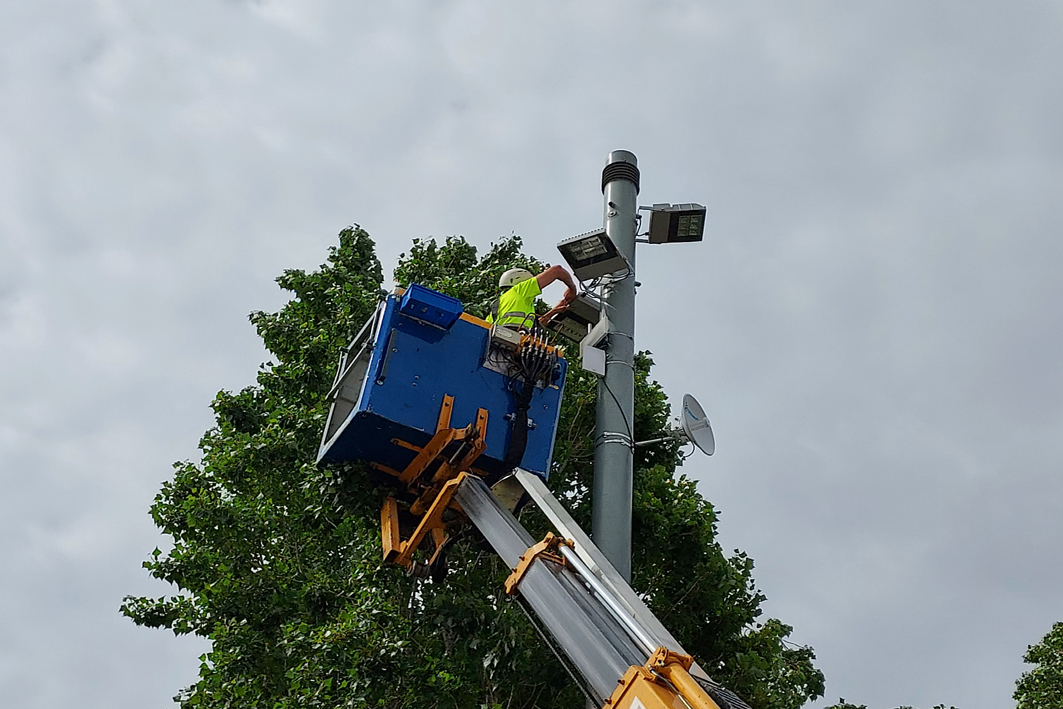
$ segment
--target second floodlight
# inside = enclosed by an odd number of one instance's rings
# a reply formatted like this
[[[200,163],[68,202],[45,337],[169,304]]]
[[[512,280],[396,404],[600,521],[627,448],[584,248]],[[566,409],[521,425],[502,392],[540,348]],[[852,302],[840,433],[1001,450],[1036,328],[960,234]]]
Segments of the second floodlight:
[[[681,243],[702,241],[704,233],[706,207],[697,203],[671,204],[664,203],[640,208],[651,212],[647,243]]]

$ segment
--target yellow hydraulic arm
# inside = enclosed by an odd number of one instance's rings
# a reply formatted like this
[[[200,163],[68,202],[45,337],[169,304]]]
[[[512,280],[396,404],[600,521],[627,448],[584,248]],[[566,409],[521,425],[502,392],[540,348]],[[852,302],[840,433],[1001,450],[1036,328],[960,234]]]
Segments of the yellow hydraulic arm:
[[[597,575],[580,556],[578,546],[586,550],[594,545],[570,518],[554,523],[578,537],[579,543],[551,533],[537,544],[491,491],[472,466],[483,450],[488,418],[486,409],[479,409],[476,421],[463,428],[450,427],[453,396],[443,398],[435,435],[421,448],[396,441],[416,454],[403,471],[375,466],[405,486],[409,503],[403,515],[414,520],[412,533],[405,540],[401,532],[399,500],[389,496],[381,511],[382,543],[385,561],[414,569],[434,569],[441,559],[449,532],[468,521],[478,528],[513,571],[505,583],[505,593],[517,598],[540,624],[583,679],[582,689],[595,704],[605,709],[748,709],[742,701],[728,693],[718,703],[709,692],[727,691],[714,684],[708,689],[691,674],[694,663],[636,597],[595,548],[591,551],[596,568],[609,567],[609,583]],[[557,503],[538,479],[518,470],[509,487],[518,479],[539,507],[552,507],[555,519]],[[414,560],[416,553],[429,544],[427,565]],[[642,606],[639,612],[632,611],[633,604]]]

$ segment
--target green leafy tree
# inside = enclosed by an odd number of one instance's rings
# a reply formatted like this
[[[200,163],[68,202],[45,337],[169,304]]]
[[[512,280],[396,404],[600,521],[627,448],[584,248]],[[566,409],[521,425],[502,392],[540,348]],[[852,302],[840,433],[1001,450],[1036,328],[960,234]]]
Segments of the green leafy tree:
[[[177,587],[176,596],[126,599],[121,610],[138,624],[208,637],[213,646],[201,659],[200,679],[176,698],[186,707],[565,707],[582,707],[585,701],[519,609],[498,591],[509,572],[471,531],[450,549],[450,574],[442,585],[409,578],[401,568],[380,563],[379,510],[385,493],[371,485],[364,466],[352,464],[320,469],[313,463],[328,407],[327,395],[338,353],[371,313],[382,292],[382,271],[367,233],[356,226],[342,231],[325,264],[315,272],[286,271],[277,282],[294,297],[278,313],[252,313],[251,320],[274,359],[259,371],[256,384],[237,393],[219,392],[212,404],[217,423],[201,439],[202,461],[176,464],[173,479],[164,484],[151,509],[154,521],[174,541],[168,553],[156,549],[144,565],[152,575]],[[637,450],[635,466],[633,586],[709,672],[761,709],[795,709],[823,692],[823,675],[813,666],[813,651],[786,643],[791,628],[775,620],[758,623],[763,595],[754,587],[752,560],[738,551],[728,558],[716,541],[716,512],[689,479],[675,474],[682,457],[676,443]],[[539,270],[544,265],[522,254],[520,238],[509,237],[493,245],[482,257],[463,238],[415,242],[394,271],[398,283],[418,282],[460,298],[473,314],[486,314],[500,273],[516,264]],[[581,524],[589,525],[596,379],[572,364],[563,405],[550,484]],[[645,352],[636,360],[635,436],[659,437],[671,418],[665,394],[648,376],[653,362]],[[528,509],[523,520],[535,534],[545,532],[545,521]]]
[[[1026,671],[1017,682],[1014,698],[1017,703],[1017,709],[1058,709],[1063,706],[1063,622],[1057,622],[1039,643],[1029,647],[1023,658],[1026,663],[1034,665],[1033,669]]]

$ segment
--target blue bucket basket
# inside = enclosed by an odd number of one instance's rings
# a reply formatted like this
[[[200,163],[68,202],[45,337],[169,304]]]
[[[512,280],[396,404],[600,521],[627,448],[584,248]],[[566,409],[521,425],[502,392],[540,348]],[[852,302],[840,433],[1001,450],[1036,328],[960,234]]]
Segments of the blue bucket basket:
[[[362,460],[391,471],[402,471],[436,433],[447,398],[453,399],[447,409],[450,427],[459,428],[476,422],[480,408],[487,412],[484,452],[474,462],[472,471],[488,477],[508,471],[505,459],[509,443],[513,407],[512,378],[492,359],[491,324],[464,313],[461,301],[414,283],[405,292],[388,295],[342,357],[331,395],[333,400],[319,452],[318,464]],[[528,413],[528,437],[520,466],[544,478],[548,477],[567,365],[560,357],[554,371],[534,388]]]

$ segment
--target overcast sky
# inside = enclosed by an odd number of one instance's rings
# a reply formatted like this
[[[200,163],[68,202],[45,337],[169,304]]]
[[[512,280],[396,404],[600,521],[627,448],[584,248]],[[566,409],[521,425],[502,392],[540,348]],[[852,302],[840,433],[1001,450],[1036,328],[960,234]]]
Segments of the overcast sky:
[[[556,241],[601,225],[600,170],[613,148],[636,152],[642,171],[641,203],[698,201],[708,205],[708,232],[702,244],[640,247],[637,346],[654,352],[656,375],[676,403],[687,390],[699,397],[713,421],[719,452],[684,466],[721,512],[721,541],[753,555],[769,614],[795,626],[794,641],[815,647],[829,692],[814,708],[844,698],[879,709],[944,702],[965,709],[1008,708],[1024,650],[1063,617],[1063,86],[1063,6],[1056,2],[556,2],[344,2],[340,0],[17,0],[0,4],[0,697],[11,707],[167,707],[176,691],[194,680],[205,642],[135,627],[117,613],[123,595],[168,593],[138,566],[162,539],[147,512],[173,461],[195,458],[214,392],[249,385],[265,355],[245,316],[285,302],[273,280],[285,267],[316,268],[341,228],[357,221],[371,232],[388,271],[412,238],[463,233],[478,246],[515,231],[538,257],[557,262]]]

